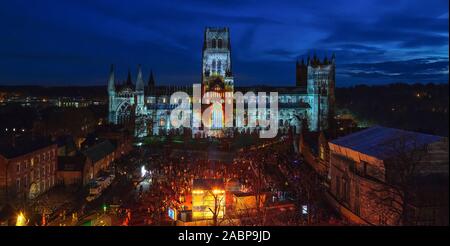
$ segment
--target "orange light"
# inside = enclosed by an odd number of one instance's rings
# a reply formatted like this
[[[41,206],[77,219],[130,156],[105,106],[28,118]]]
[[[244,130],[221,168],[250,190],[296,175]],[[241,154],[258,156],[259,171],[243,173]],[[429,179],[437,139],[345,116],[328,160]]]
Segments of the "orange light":
[[[16,226],[24,226],[28,223],[27,222],[25,215],[24,216],[23,212],[20,212],[18,216],[17,215]]]
[[[215,189],[211,192],[213,192],[213,194],[220,194],[224,193],[224,190]]]

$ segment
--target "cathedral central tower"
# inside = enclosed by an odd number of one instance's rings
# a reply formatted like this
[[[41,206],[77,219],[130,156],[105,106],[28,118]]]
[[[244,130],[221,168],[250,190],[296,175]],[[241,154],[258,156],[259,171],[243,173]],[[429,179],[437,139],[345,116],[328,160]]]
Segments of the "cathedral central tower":
[[[205,29],[204,36],[204,40],[202,54],[202,92],[203,96],[207,92],[212,92],[213,97],[221,99],[225,98],[226,93],[233,93],[234,89],[234,81],[232,76],[231,55],[230,34],[228,28],[213,28],[209,27]],[[211,128],[208,134],[216,136],[224,135],[224,108],[225,106],[222,99],[222,107],[215,110],[214,111],[211,118]],[[208,105],[202,105],[202,111],[208,107]]]

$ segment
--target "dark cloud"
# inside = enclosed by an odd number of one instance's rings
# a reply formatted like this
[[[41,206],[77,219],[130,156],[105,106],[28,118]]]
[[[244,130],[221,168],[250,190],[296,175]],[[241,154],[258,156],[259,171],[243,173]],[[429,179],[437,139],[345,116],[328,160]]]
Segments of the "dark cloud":
[[[355,63],[342,65],[339,75],[348,81],[350,80],[356,83],[369,82],[377,81],[381,83],[385,83],[394,80],[401,82],[448,82],[448,75],[449,63],[448,58],[439,58],[435,57],[433,58],[427,58],[407,60],[372,63]]]
[[[285,49],[272,49],[265,51],[265,54],[276,57],[292,59],[298,56],[298,52]]]

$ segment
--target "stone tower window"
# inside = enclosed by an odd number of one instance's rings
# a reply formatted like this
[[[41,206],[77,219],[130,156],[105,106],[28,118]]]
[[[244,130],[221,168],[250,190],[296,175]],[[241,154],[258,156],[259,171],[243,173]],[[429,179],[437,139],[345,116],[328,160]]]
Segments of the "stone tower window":
[[[220,74],[222,69],[221,68],[221,63],[220,59],[217,63],[217,73],[219,73]]]
[[[217,40],[216,39],[212,39],[212,48],[216,48],[217,46]]]
[[[223,40],[222,39],[218,39],[218,47],[219,49],[222,48],[222,47]]]
[[[216,71],[216,62],[215,58],[212,62],[212,72],[215,73]]]

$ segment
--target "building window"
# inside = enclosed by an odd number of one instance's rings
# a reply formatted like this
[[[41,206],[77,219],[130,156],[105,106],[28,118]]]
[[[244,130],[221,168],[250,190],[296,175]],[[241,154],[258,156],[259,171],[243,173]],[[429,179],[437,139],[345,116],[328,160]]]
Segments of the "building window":
[[[343,189],[342,193],[344,202],[349,203],[350,199],[350,189],[348,180],[346,178],[342,178],[342,189]]]
[[[16,172],[19,173],[20,173],[20,162],[16,164]]]
[[[221,68],[221,64],[222,66],[220,59],[217,63],[217,73],[219,73],[220,74],[222,69]]]
[[[222,39],[218,39],[218,47],[219,49],[222,48],[222,47],[223,40]]]
[[[20,190],[20,182],[21,184],[20,179],[19,177],[16,181],[16,186],[17,192],[20,192],[21,188]]]
[[[216,67],[216,61],[217,60],[213,59],[212,64],[212,72],[215,73],[217,68]]]
[[[322,146],[320,146],[320,159],[324,160],[325,158],[325,154],[324,147]]]
[[[217,40],[216,39],[212,39],[211,43],[212,41],[212,48],[216,48],[217,46]]]

